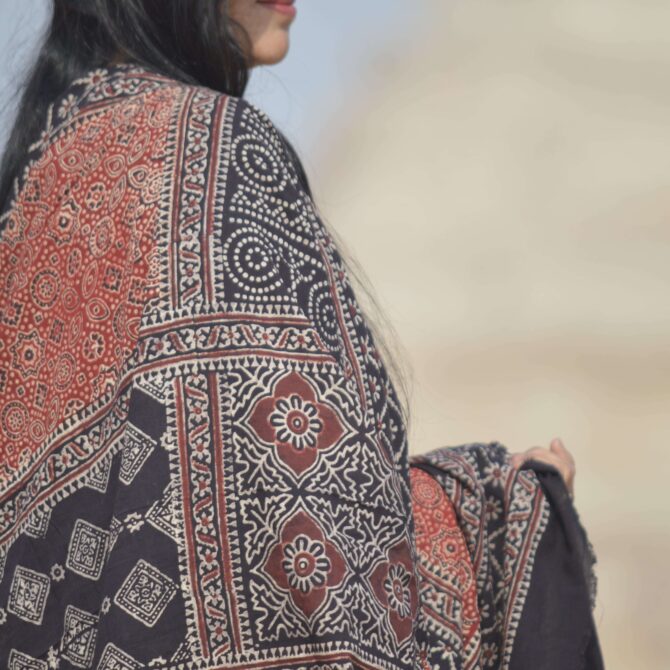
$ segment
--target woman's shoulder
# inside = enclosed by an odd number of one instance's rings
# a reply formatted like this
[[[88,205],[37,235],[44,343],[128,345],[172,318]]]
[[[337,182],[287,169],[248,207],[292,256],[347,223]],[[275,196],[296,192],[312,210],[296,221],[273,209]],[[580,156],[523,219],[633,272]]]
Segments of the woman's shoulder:
[[[138,67],[126,68],[116,83],[112,80],[103,92],[113,96],[118,88],[127,93],[119,98],[119,115],[146,114],[146,106],[157,105],[162,109],[152,114],[152,121],[162,127],[168,137],[172,138],[171,145],[181,148],[184,154],[201,153],[200,160],[221,163],[254,173],[259,186],[266,185],[281,174],[294,186],[300,186],[309,193],[307,180],[298,155],[289,140],[263,109],[244,97],[218,91],[202,85],[185,82]]]
[[[261,145],[284,151],[289,143],[265,111],[244,97],[217,91],[206,86],[183,81],[135,63],[121,63],[91,70],[72,82],[66,91],[53,103],[45,129],[34,148],[42,149],[52,141],[74,133],[81,134],[83,129],[89,125],[97,139],[115,142],[121,128],[132,129],[140,124],[149,125],[152,131],[175,135],[185,140],[192,136],[202,139],[203,134],[226,134],[231,137],[241,135]],[[113,139],[102,137],[105,132],[115,134]]]
[[[236,175],[251,187],[264,190],[286,187],[293,194],[298,190],[310,193],[309,185],[298,156],[290,142],[264,110],[245,98],[180,80],[137,64],[124,63],[91,70],[72,82],[66,91],[53,102],[44,130],[30,151],[28,165],[34,167],[55,156],[66,172],[81,167],[88,173],[101,162],[115,173],[123,166],[129,174],[140,156],[158,170],[168,169],[171,164],[180,164],[188,181],[204,179],[208,173],[218,173],[220,179]],[[77,155],[70,150],[75,144],[80,150]],[[86,159],[72,163],[80,155]]]

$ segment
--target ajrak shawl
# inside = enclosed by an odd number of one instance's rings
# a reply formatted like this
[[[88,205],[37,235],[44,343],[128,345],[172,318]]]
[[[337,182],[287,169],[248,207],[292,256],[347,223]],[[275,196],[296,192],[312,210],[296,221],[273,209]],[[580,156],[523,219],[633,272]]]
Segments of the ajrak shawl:
[[[398,400],[350,285],[341,257],[321,222],[300,169],[290,160],[287,142],[263,112],[245,100],[184,84],[139,66],[125,64],[89,72],[54,103],[2,216],[0,330],[0,667],[13,670],[179,668],[351,668],[380,669],[522,667],[514,654],[533,659],[532,624],[524,623],[542,545],[558,515],[536,473],[511,471],[502,445],[469,445],[424,455],[411,464]],[[587,560],[571,576],[578,599],[571,605],[584,628],[560,643],[583,657],[595,645],[589,617]],[[560,553],[583,560],[584,538],[578,532],[576,544]],[[563,526],[550,537],[567,538]]]

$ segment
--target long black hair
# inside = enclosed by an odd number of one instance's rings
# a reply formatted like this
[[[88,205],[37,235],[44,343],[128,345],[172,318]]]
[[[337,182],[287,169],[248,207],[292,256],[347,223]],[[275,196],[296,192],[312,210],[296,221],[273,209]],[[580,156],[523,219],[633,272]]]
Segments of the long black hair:
[[[35,142],[44,123],[49,105],[65,91],[70,83],[93,68],[106,66],[119,60],[132,61],[184,82],[201,85],[242,98],[249,78],[249,40],[242,27],[229,17],[225,4],[228,0],[53,0],[52,18],[32,69],[25,79],[14,124],[5,147],[0,174],[0,207],[10,199],[15,179],[31,144]]]

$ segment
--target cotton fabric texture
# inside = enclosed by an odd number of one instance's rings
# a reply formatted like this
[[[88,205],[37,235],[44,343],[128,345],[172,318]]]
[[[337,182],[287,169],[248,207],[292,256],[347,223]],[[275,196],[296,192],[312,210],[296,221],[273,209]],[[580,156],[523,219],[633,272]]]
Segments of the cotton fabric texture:
[[[587,540],[555,471],[513,471],[499,443],[462,445],[410,459],[399,401],[352,290],[341,257],[323,225],[301,173],[291,161],[286,142],[266,114],[248,101],[177,81],[132,63],[89,72],[55,102],[2,217],[0,328],[0,667],[18,670],[93,668],[100,670],[266,668],[287,669],[600,668],[590,600],[592,559]]]

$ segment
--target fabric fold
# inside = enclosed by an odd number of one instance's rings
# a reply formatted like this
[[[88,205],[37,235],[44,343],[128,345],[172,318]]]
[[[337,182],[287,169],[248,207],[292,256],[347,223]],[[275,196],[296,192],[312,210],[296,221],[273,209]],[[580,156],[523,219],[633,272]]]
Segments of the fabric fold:
[[[423,668],[498,668],[502,670],[599,670],[603,664],[592,614],[595,587],[593,551],[559,473],[550,466],[532,460],[519,470],[510,466],[507,449],[498,442],[443,447],[410,458],[413,503],[420,568],[421,624],[418,636]],[[453,578],[452,552],[459,543],[444,544],[444,537],[461,536],[468,550],[465,571],[472,575],[479,614],[478,630],[471,629],[467,609],[462,606],[472,594]],[[447,515],[440,533],[430,533],[431,500],[439,500],[443,508],[446,500],[453,514]],[[452,580],[452,592],[439,588],[442,579]]]

